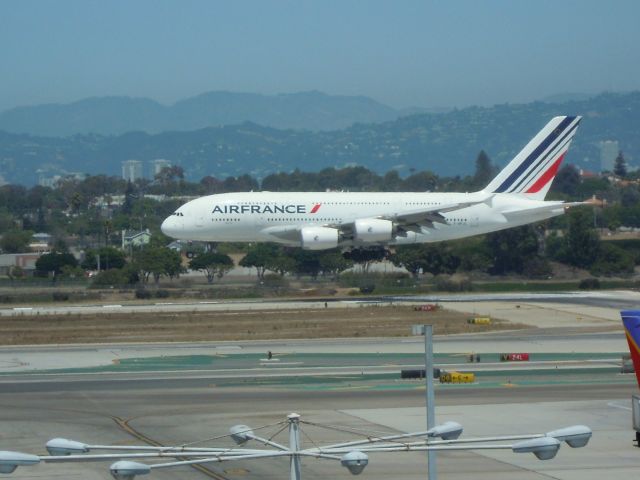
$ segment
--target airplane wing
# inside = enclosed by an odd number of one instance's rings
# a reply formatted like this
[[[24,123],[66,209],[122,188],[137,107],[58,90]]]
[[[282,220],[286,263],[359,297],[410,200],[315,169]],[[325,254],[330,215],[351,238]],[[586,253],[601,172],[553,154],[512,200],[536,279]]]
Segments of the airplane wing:
[[[432,208],[425,208],[401,212],[396,214],[375,216],[371,218],[392,221],[399,235],[408,231],[419,232],[423,228],[434,228],[434,223],[447,224],[446,218],[442,214],[462,209],[475,205],[488,202],[494,195],[490,195],[480,200],[469,202],[462,202],[439,205]],[[354,222],[349,222],[330,226],[337,228],[346,236],[352,236],[355,226]]]
[[[434,228],[435,223],[448,224],[443,214],[490,201],[494,195],[492,194],[475,201],[444,204],[432,207],[405,211],[394,214],[376,215],[366,218],[373,218],[392,222],[397,235],[404,236],[410,231],[419,233],[422,228]],[[293,225],[268,227],[262,230],[262,233],[270,235],[280,240],[288,242],[299,242],[302,229],[301,225]],[[355,234],[355,221],[322,225],[326,227],[335,229],[339,231],[341,238],[352,239]]]

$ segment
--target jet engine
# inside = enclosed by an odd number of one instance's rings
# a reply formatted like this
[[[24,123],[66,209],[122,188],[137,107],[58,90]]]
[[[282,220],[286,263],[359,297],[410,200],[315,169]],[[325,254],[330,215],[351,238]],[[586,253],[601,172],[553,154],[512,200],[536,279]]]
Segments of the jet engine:
[[[355,238],[360,241],[365,242],[376,242],[387,241],[392,238],[393,224],[391,221],[378,219],[361,219],[355,221]]]
[[[302,248],[309,250],[320,250],[336,248],[338,244],[338,230],[333,228],[323,227],[305,227],[301,229],[301,234]]]

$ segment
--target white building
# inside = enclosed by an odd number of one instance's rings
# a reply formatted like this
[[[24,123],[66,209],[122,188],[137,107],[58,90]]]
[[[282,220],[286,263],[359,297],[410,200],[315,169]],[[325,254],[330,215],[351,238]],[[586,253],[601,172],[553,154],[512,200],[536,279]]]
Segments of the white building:
[[[614,168],[615,160],[619,152],[619,145],[618,141],[611,140],[601,141],[599,145],[600,147],[600,170],[612,172]]]
[[[134,182],[138,179],[143,178],[143,166],[142,161],[136,160],[129,160],[122,162],[122,178],[130,182]]]
[[[153,178],[161,172],[164,168],[168,168],[172,166],[171,165],[169,161],[165,159],[154,159],[149,162],[151,166],[152,178]]]

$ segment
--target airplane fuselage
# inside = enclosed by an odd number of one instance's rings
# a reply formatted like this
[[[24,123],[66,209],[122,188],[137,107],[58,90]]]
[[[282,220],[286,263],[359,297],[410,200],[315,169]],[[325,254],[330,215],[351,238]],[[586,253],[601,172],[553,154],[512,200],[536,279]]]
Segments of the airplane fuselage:
[[[536,222],[562,214],[571,204],[544,200],[580,122],[580,116],[558,116],[550,120],[498,174],[484,189],[474,193],[352,192],[252,192],[219,194],[198,198],[182,206],[163,222],[161,229],[167,235],[178,239],[217,242],[276,242],[312,250],[320,250],[338,247],[360,247],[435,242],[477,235]]]
[[[402,193],[306,192],[245,192],[212,195],[196,199],[180,207],[163,225],[163,231],[177,239],[217,242],[266,242],[271,241],[300,247],[301,243],[295,233],[306,227],[328,227],[347,224],[363,219],[400,215],[404,212],[418,211],[456,203],[476,203],[471,206],[442,214],[443,220],[426,227],[391,235],[389,239],[368,242],[352,238],[340,238],[338,246],[372,246],[383,244],[391,245],[433,242],[455,239],[490,232],[525,224],[563,214],[564,208],[560,202],[535,201],[509,194],[494,194],[487,198],[486,192],[462,193],[422,193],[406,192]],[[508,219],[504,212],[513,212]],[[557,205],[557,209],[549,208],[550,204]],[[292,236],[286,235],[290,228]],[[545,207],[543,211],[533,211]]]

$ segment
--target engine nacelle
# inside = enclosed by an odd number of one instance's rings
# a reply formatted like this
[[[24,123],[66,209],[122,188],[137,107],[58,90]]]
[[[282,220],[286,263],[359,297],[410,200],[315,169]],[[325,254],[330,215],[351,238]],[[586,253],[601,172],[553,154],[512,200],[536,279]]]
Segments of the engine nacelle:
[[[365,242],[376,242],[387,241],[392,238],[393,225],[392,221],[379,219],[361,219],[355,221],[355,238],[360,241]]]
[[[309,250],[320,250],[336,248],[338,244],[338,230],[333,228],[323,227],[305,227],[301,229],[301,234],[302,248]]]

